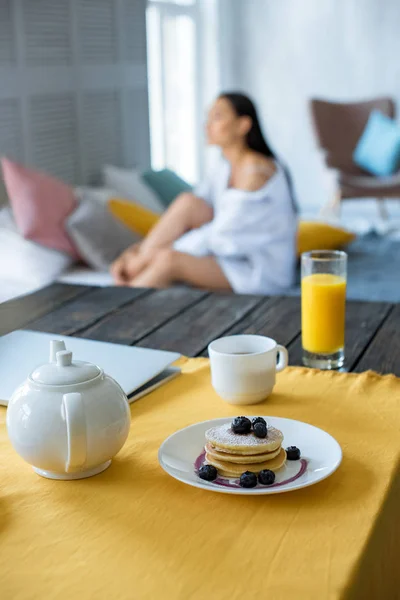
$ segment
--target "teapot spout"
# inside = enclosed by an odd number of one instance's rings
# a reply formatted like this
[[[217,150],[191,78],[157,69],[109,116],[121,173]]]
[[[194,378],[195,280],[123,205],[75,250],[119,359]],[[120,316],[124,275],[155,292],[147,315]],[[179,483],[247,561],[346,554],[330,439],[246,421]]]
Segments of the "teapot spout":
[[[58,352],[67,350],[64,341],[60,340],[51,340],[50,343],[50,351],[49,362],[56,362],[57,354]]]

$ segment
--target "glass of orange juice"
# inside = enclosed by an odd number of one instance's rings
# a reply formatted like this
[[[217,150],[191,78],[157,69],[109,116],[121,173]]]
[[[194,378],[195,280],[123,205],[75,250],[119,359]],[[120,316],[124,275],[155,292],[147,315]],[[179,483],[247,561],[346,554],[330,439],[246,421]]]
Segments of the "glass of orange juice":
[[[345,355],[344,351],[345,341],[345,308],[347,265],[347,253],[339,251],[324,251],[303,252],[301,259],[301,289],[303,362],[306,366],[322,369],[336,369],[343,366]]]

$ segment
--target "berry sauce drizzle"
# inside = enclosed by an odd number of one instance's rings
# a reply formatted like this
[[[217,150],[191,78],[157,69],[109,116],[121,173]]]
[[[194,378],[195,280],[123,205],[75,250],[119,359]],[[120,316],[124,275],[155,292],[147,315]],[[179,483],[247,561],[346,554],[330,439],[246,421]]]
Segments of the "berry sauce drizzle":
[[[304,459],[300,459],[299,462],[300,466],[299,470],[296,474],[289,478],[279,482],[273,484],[268,486],[264,486],[257,484],[256,488],[273,488],[280,487],[289,483],[291,483],[300,478],[305,472],[307,468],[307,461]],[[239,479],[230,479],[218,477],[211,483],[224,487],[233,488],[241,488],[239,481]],[[196,474],[198,474],[198,472],[201,467],[205,462],[205,451],[203,451],[198,457],[195,462],[194,466]]]

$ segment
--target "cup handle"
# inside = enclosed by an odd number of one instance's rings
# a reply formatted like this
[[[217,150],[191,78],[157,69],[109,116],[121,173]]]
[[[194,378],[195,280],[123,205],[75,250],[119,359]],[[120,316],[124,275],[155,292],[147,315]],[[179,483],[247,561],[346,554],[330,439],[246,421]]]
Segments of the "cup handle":
[[[276,372],[279,372],[285,369],[288,365],[289,360],[288,353],[287,349],[283,346],[281,345],[277,345],[277,351],[279,360],[278,361],[276,368]]]
[[[68,446],[67,451],[66,472],[70,473],[82,467],[86,460],[86,421],[82,397],[80,393],[68,393],[63,395],[62,401],[63,405],[67,429],[67,442]]]

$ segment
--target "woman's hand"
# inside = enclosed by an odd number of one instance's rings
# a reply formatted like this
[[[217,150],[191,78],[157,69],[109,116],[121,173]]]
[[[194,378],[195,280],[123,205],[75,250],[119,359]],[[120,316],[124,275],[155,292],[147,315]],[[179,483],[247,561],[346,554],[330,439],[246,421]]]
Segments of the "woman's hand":
[[[113,277],[114,281],[117,285],[127,285],[130,280],[135,276],[135,268],[136,258],[139,254],[140,250],[140,243],[136,243],[124,251],[112,264],[110,268],[110,272]],[[132,276],[130,272],[134,273]]]
[[[158,248],[143,248],[142,243],[137,243],[125,250],[121,255],[111,266],[110,271],[117,285],[129,285],[130,282],[140,274],[142,270],[146,268],[153,259],[155,255],[159,250]]]

